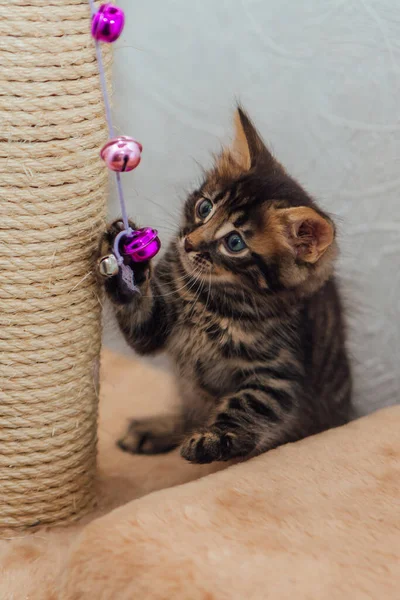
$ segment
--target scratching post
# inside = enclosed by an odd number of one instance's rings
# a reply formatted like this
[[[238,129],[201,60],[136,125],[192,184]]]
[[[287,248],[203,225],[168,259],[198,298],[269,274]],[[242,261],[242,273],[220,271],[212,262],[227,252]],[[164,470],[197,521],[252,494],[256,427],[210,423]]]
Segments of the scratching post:
[[[108,174],[99,157],[99,150],[108,138],[93,41],[90,35],[90,14],[87,0],[11,0],[0,5],[0,529],[64,523],[78,518],[91,508],[94,498],[99,350],[101,334],[100,303],[95,281],[93,258],[99,233],[104,223]],[[110,66],[110,55],[106,48],[104,55],[106,67]]]

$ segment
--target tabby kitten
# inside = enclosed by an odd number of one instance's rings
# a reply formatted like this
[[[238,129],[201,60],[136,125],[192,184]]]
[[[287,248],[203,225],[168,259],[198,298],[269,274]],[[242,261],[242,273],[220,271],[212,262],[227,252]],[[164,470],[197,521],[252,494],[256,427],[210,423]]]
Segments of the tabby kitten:
[[[130,294],[119,275],[105,281],[106,290],[113,304],[119,325],[128,343],[141,355],[166,350],[174,361],[182,399],[181,414],[132,422],[119,445],[128,452],[150,454],[168,451],[180,445],[181,456],[194,463],[206,463],[256,455],[282,444],[345,423],[350,415],[351,377],[346,350],[341,306],[333,273],[337,247],[334,223],[271,155],[247,115],[239,108],[236,114],[236,137],[231,148],[224,150],[198,190],[191,194],[185,204],[182,227],[155,268],[148,264],[133,267],[141,294]],[[100,255],[107,253],[122,225],[116,221],[101,239]]]

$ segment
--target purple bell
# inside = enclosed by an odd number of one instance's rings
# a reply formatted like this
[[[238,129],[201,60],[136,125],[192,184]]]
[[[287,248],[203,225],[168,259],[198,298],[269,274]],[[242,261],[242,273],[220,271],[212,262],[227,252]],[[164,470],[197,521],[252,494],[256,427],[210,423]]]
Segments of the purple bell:
[[[117,40],[121,34],[124,27],[125,19],[123,10],[109,3],[100,6],[98,12],[93,16],[91,30],[92,36],[98,41],[109,43],[111,43]]]
[[[133,233],[128,237],[126,237],[122,244],[122,254],[130,257],[133,262],[142,262],[147,261],[154,257],[160,249],[161,243],[158,237],[158,231],[151,228],[147,227],[131,232]]]

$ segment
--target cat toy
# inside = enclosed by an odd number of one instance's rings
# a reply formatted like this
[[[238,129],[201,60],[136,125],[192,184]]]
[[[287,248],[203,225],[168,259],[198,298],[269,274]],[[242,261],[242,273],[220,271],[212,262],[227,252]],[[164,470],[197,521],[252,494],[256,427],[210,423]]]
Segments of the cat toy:
[[[124,228],[115,238],[112,253],[100,258],[98,265],[100,274],[106,278],[112,277],[120,273],[123,280],[130,291],[138,291],[135,285],[134,273],[131,267],[123,260],[126,256],[134,263],[139,263],[150,260],[157,254],[161,246],[157,230],[147,227],[135,231],[129,226],[120,173],[134,170],[139,164],[141,160],[142,146],[137,140],[128,136],[115,136],[111,115],[111,110],[107,90],[105,74],[100,46],[100,42],[111,43],[117,40],[123,31],[125,20],[125,16],[123,10],[109,3],[101,5],[97,12],[94,0],[89,0],[92,17],[91,28],[91,33],[95,43],[101,87],[105,106],[106,118],[110,140],[101,148],[100,155],[107,167],[115,173],[119,200]]]

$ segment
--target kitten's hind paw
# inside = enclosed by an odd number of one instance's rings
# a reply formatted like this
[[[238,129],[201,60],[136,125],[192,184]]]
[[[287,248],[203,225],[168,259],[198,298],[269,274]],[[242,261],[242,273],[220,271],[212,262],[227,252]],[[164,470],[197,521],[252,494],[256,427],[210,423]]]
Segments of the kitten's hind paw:
[[[176,420],[169,416],[165,416],[138,420],[132,420],[125,434],[117,443],[120,448],[124,451],[135,454],[156,454],[169,452],[178,446],[180,440],[177,436],[176,431]]]
[[[202,432],[194,433],[188,438],[183,443],[180,451],[183,458],[193,463],[204,464],[216,461],[226,461],[243,456],[248,455],[248,448],[241,443],[241,439],[236,432],[225,431],[223,432],[215,428],[210,428]]]

